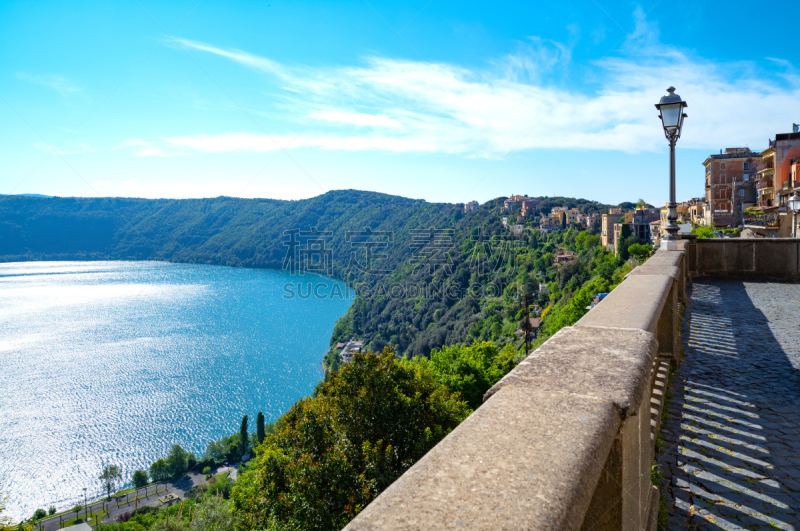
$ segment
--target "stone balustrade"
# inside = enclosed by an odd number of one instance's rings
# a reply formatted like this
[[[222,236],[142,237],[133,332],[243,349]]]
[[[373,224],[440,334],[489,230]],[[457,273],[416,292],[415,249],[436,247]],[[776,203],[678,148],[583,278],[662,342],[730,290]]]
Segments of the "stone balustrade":
[[[691,240],[687,248],[687,261],[691,276],[699,276],[754,278],[770,278],[786,280],[800,280],[800,239],[786,238],[723,238],[711,239]]]
[[[685,251],[660,251],[635,271],[575,325],[559,331],[486,393],[484,404],[368,506],[347,528],[352,530],[385,529],[654,529],[660,495],[649,479],[669,364],[679,360],[679,304],[685,300],[686,276]]]
[[[657,520],[659,493],[649,479],[670,366],[680,364],[680,305],[686,302],[686,285],[695,276],[767,277],[800,280],[800,240],[776,239],[699,239],[688,237],[679,251],[659,251],[634,271],[599,304],[574,325],[558,332],[486,393],[484,404],[360,513],[346,528],[351,530],[406,529],[539,529],[654,530]]]

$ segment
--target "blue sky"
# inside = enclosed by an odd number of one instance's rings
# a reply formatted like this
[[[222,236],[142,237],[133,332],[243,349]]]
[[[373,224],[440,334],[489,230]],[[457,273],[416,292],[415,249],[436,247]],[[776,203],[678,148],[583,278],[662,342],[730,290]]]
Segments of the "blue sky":
[[[354,188],[447,202],[481,201],[514,193],[576,196],[612,203],[641,198],[660,204],[667,199],[668,152],[654,104],[671,84],[689,104],[685,130],[677,148],[678,199],[703,195],[703,159],[725,147],[766,148],[767,139],[800,121],[800,82],[796,22],[800,17],[800,2],[776,2],[765,15],[746,2],[649,1],[645,2],[449,2],[438,0],[407,2],[283,2],[187,1],[51,2],[30,0],[0,4],[0,193],[34,193],[69,196],[206,197],[221,195],[294,199],[314,196],[331,189]]]

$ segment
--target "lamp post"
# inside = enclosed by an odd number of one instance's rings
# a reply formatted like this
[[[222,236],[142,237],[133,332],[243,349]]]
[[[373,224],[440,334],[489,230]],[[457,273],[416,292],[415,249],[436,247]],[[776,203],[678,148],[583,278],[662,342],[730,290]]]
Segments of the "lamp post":
[[[85,514],[87,521],[88,519],[88,509],[87,504],[88,506],[87,499],[87,488],[85,487],[82,489],[84,490],[85,504]]]
[[[687,116],[683,111],[688,105],[675,92],[675,87],[668,87],[668,95],[662,97],[655,107],[659,110],[663,128],[670,147],[670,197],[668,205],[668,224],[666,228],[667,234],[664,238],[667,250],[676,250],[678,245],[671,243],[680,240],[679,229],[676,223],[677,218],[675,192],[675,145],[681,133],[683,119]]]
[[[797,223],[796,216],[799,209],[800,211],[800,195],[799,197],[796,191],[793,196],[788,200],[789,207],[792,211],[792,219],[793,223],[792,228],[792,237],[797,239]]]

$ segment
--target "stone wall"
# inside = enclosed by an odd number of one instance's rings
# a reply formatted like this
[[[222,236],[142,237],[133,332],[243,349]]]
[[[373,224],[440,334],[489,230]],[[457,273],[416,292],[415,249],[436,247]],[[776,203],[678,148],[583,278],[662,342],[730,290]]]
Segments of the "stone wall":
[[[679,360],[678,326],[681,302],[685,301],[686,260],[684,251],[659,251],[573,326],[561,330],[487,392],[483,405],[361,512],[345,529],[357,530],[390,529],[584,529],[642,530],[655,528],[659,494],[649,481],[668,367]]]
[[[784,238],[721,238],[719,239],[699,239],[687,245],[687,260],[690,273],[694,276],[732,277],[747,278],[768,278],[790,280],[800,280],[800,239]]]

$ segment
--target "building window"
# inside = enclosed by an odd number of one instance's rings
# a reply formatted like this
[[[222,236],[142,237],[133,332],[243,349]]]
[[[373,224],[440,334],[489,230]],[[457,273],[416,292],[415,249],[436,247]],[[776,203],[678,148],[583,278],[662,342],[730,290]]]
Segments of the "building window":
[[[743,169],[745,170],[749,170],[749,161],[745,161],[743,164]]]
[[[720,164],[720,169],[726,169],[726,162],[725,164],[724,162]]]
[[[746,173],[744,174],[743,175],[743,181],[748,181],[750,176],[750,174]],[[746,167],[745,169],[747,169]]]
[[[742,197],[744,196],[744,191],[745,190],[741,189],[739,191],[739,196]]]

